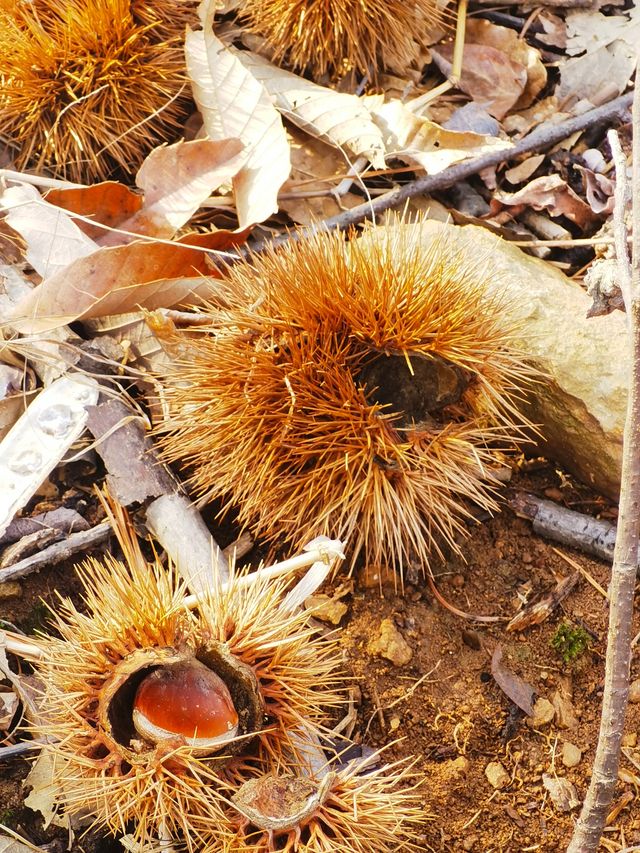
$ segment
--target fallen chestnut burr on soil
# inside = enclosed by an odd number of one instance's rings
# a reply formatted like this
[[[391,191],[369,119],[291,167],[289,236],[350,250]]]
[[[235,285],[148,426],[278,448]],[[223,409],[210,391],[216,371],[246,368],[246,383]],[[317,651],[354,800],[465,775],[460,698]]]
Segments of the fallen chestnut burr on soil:
[[[375,747],[399,739],[386,753],[389,759],[416,754],[420,771],[426,775],[423,797],[425,820],[418,849],[428,851],[515,853],[525,850],[548,851],[563,849],[569,840],[578,807],[570,808],[572,784],[579,802],[586,791],[598,730],[606,633],[606,601],[584,576],[545,622],[519,633],[507,633],[503,624],[481,624],[464,621],[435,603],[427,584],[419,577],[408,576],[403,596],[389,584],[361,576],[346,582],[352,591],[339,599],[348,608],[341,622],[341,640],[350,673],[354,676],[356,721],[353,738]],[[440,593],[453,605],[472,614],[513,616],[523,595],[532,600],[574,571],[549,543],[532,534],[528,523],[506,512],[475,527],[463,547],[466,562],[456,558],[434,568]],[[640,841],[640,806],[637,792],[640,785],[640,683],[633,690],[627,721],[620,780],[602,848],[613,853]],[[66,563],[21,580],[19,594],[2,599],[2,616],[28,632],[42,626],[47,617],[39,599],[55,604],[56,592],[77,597],[78,585],[71,565]],[[62,851],[67,837],[60,829],[42,830],[40,817],[24,805],[27,762],[18,758],[0,765],[0,820],[38,845],[51,843]],[[569,481],[562,489],[552,465],[528,475],[518,475],[512,484],[542,494],[546,491],[579,511],[609,513],[612,507]],[[527,718],[509,699],[491,676],[491,657],[498,645],[503,651],[502,666],[526,681],[537,695],[536,719]],[[589,646],[566,664],[551,642],[563,622],[582,629]],[[606,590],[610,566],[577,553],[562,549]],[[92,834],[75,839],[74,850],[101,851],[121,849],[116,840]],[[640,661],[636,655],[632,664],[632,680],[640,679]],[[332,590],[344,589],[345,577],[335,577]],[[386,651],[396,663],[380,655]]]

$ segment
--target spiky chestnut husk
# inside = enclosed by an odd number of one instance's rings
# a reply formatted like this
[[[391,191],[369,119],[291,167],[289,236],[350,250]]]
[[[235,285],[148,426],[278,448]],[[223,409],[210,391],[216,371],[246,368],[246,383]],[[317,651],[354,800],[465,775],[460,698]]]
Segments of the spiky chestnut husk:
[[[167,2],[116,0],[35,0],[34,4],[16,3],[12,11],[0,10],[0,113],[4,132],[18,148],[15,156],[18,167],[46,167],[60,177],[80,181],[105,178],[116,169],[134,173],[148,150],[175,135],[185,112],[188,94],[181,40],[188,5],[180,5],[172,13]]]
[[[195,613],[183,606],[184,586],[158,563],[147,564],[134,542],[120,531],[127,563],[108,557],[104,563],[91,559],[80,567],[85,613],[64,599],[51,615],[57,636],[42,637],[43,657],[35,666],[43,685],[40,719],[34,732],[48,741],[43,749],[53,757],[60,805],[68,813],[94,816],[94,824],[118,832],[132,831],[142,845],[160,836],[182,839],[190,849],[223,849],[232,836],[227,793],[258,772],[299,771],[309,760],[297,737],[301,724],[319,731],[328,709],[342,701],[338,679],[339,655],[335,640],[323,638],[307,624],[307,614],[286,609],[283,598],[289,582],[259,580],[244,588],[235,583],[203,600]],[[180,737],[156,744],[140,742],[133,733],[131,700],[141,676],[157,667],[193,656],[215,669],[228,685],[245,726],[244,736],[215,755],[205,755]],[[255,686],[256,699],[245,697]]]
[[[455,551],[472,503],[491,511],[496,507],[491,469],[497,449],[509,449],[520,436],[523,420],[514,406],[530,373],[522,357],[510,345],[514,321],[500,297],[487,293],[492,263],[440,236],[421,246],[418,230],[405,226],[347,243],[340,235],[320,234],[233,264],[218,287],[227,310],[209,306],[216,320],[184,340],[164,382],[170,414],[163,443],[166,457],[190,465],[192,485],[201,496],[231,496],[239,511],[239,521],[260,538],[298,544],[322,533],[346,541],[354,560],[362,549],[368,564],[403,568],[411,557],[423,562],[446,541]],[[415,402],[427,409],[409,418],[406,410]],[[411,361],[414,379],[406,365]]]
[[[235,836],[228,851],[248,849],[257,853],[350,853],[377,853],[399,848],[414,850],[415,828],[426,820],[426,814],[419,804],[418,782],[412,770],[412,764],[405,761],[382,766],[369,770],[361,762],[349,763],[337,772],[330,771],[317,782],[294,777],[257,778],[246,783],[231,799],[239,812],[235,823]],[[277,820],[283,814],[292,814],[292,820]],[[272,779],[277,783],[273,791]],[[297,809],[298,819],[293,818]]]
[[[242,0],[238,9],[253,31],[266,39],[277,60],[284,59],[300,70],[309,67],[318,75],[333,71],[344,72],[354,69],[362,73],[376,74],[378,66],[406,67],[417,53],[417,42],[423,41],[430,31],[443,20],[436,0],[366,0]]]

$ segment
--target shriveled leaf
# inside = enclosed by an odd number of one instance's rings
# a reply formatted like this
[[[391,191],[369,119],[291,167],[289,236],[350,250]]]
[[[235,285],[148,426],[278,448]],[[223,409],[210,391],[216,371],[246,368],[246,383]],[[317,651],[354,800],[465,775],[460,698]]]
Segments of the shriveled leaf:
[[[55,765],[56,759],[48,753],[41,753],[34,763],[26,780],[26,785],[32,788],[24,802],[26,806],[41,814],[45,828],[50,825],[68,827],[68,818],[59,814],[57,804],[60,800],[62,794]]]
[[[346,165],[340,158],[336,158],[335,151],[332,147],[294,128],[290,133],[291,143],[292,171],[291,176],[283,186],[280,196],[280,207],[297,223],[307,225],[329,217],[356,206],[362,202],[362,198],[352,192],[346,192],[337,199],[330,190],[339,186],[340,177],[344,177],[346,173]],[[307,196],[311,192],[318,192],[317,196]]]
[[[608,98],[613,98],[623,92],[633,73],[636,63],[636,52],[630,45],[620,39],[591,53],[570,59],[560,68],[560,82],[556,90],[557,97],[562,101],[583,99],[599,104],[605,84]]]
[[[553,217],[563,215],[583,229],[598,219],[587,203],[582,200],[566,183],[559,175],[550,175],[535,179],[520,190],[514,193],[498,191],[494,194],[495,200],[506,206],[526,205],[536,210],[548,210]]]
[[[231,49],[242,64],[261,83],[272,98],[275,105],[287,119],[312,136],[343,150],[353,157],[366,156],[375,168],[385,168],[385,150],[380,130],[373,122],[368,110],[357,96],[326,88],[280,68],[255,53]]]
[[[390,101],[372,109],[372,115],[381,130],[388,155],[422,166],[429,175],[440,172],[452,164],[491,151],[512,148],[511,142],[494,137],[468,132],[462,132],[447,130],[425,118],[417,116],[399,101]]]
[[[90,187],[49,191],[46,198],[53,204],[122,231],[169,239],[187,222],[206,198],[223,183],[230,181],[242,164],[243,144],[237,139],[181,141],[171,146],[160,146],[151,152],[141,166],[135,179],[141,193],[115,182],[106,182]],[[102,246],[122,245],[134,239],[116,231],[109,231],[82,221],[77,221],[78,227]]]
[[[592,210],[597,215],[609,215],[613,213],[615,183],[604,175],[585,167],[578,167],[584,176],[586,199]]]
[[[211,24],[216,8],[216,0],[209,0],[200,7],[205,29],[187,32],[185,43],[186,63],[195,101],[202,115],[206,132],[211,139],[239,138],[245,146],[245,163],[233,179],[233,186],[239,223],[242,228],[262,221],[278,210],[277,194],[290,172],[289,146],[281,118],[264,87],[213,33]]]
[[[529,716],[533,715],[533,706],[535,693],[532,687],[526,682],[502,664],[502,660],[503,654],[502,649],[499,645],[494,651],[491,662],[491,672],[495,681],[510,700]]]
[[[518,110],[528,108],[535,100],[546,84],[547,80],[547,72],[542,60],[539,50],[531,46],[512,29],[497,25],[489,21],[478,18],[469,18],[467,22],[465,39],[470,43],[492,47],[502,52],[513,61],[523,66],[526,70],[526,80],[522,94],[514,105],[513,109]]]
[[[548,792],[555,809],[560,812],[568,812],[581,805],[581,800],[578,795],[575,786],[567,778],[552,776],[543,772],[542,779],[544,787]]]
[[[510,184],[517,184],[522,183],[530,177],[545,160],[546,155],[542,154],[527,157],[515,166],[505,171],[505,177]]]
[[[540,624],[548,618],[559,604],[567,597],[577,584],[581,576],[578,571],[571,575],[558,581],[555,587],[537,600],[527,605],[511,619],[506,628],[509,632],[525,630],[534,625]]]
[[[524,93],[527,80],[527,70],[521,63],[513,60],[502,51],[496,48],[479,44],[465,44],[463,69],[458,87],[496,118],[501,119],[514,107]],[[438,49],[432,48],[432,53],[435,63],[445,75],[450,75],[452,66],[452,47],[448,45],[440,45]]]
[[[15,714],[19,706],[19,699],[15,692],[8,692],[4,691],[0,693],[0,731],[7,731]]]
[[[627,12],[613,15],[604,15],[601,11],[579,9],[568,11],[566,18],[566,29],[567,33],[566,50],[568,55],[575,56],[583,53],[591,54],[617,40],[623,40],[640,55],[640,7],[635,3]]]
[[[45,196],[46,201],[56,206],[96,221],[109,228],[121,227],[122,223],[129,219],[143,206],[143,195],[134,189],[114,181],[107,181],[85,187],[71,187],[67,189],[53,189],[48,191]],[[93,240],[97,242],[105,236],[105,228],[80,220],[74,220],[80,230]]]
[[[547,73],[538,51],[530,46],[513,31],[484,20],[469,18],[467,23],[462,73],[459,88],[496,118],[501,119],[511,110],[525,108],[531,105],[546,83]],[[443,73],[450,74],[453,51],[453,44],[447,43],[431,49],[434,60]]]
[[[214,272],[207,258],[207,250],[226,251],[244,242],[248,232],[219,231],[208,234],[190,234],[175,243],[136,241],[124,246],[100,248],[89,257],[80,259],[45,281],[16,306],[11,324],[22,332],[33,333],[48,330],[78,319],[122,313],[144,307],[151,309],[176,305],[210,286],[207,279]]]
[[[136,183],[144,192],[144,203],[141,209],[122,224],[125,230],[157,237],[170,238],[189,221],[200,205],[216,189],[235,175],[242,164],[244,147],[238,138],[219,140],[205,140],[181,141],[173,145],[154,149],[144,161],[136,177]]]
[[[97,244],[85,234],[80,229],[65,211],[44,200],[36,188],[27,184],[6,188],[0,198],[0,208],[7,211],[6,222],[23,237],[27,245],[26,258],[33,268],[44,278],[55,274],[77,259],[88,256],[96,250]]]

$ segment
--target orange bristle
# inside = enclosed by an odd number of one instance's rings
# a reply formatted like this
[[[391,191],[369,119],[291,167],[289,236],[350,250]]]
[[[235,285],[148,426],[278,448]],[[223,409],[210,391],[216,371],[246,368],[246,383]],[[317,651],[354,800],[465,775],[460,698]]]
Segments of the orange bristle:
[[[502,299],[487,292],[492,273],[490,262],[439,237],[422,247],[415,231],[402,227],[348,243],[340,236],[322,233],[234,264],[221,285],[227,310],[209,306],[215,322],[181,341],[181,353],[164,380],[170,415],[163,440],[166,457],[190,466],[192,486],[199,495],[224,498],[225,510],[237,506],[239,523],[267,541],[299,545],[321,533],[346,541],[353,561],[361,551],[368,565],[394,566],[401,571],[414,559],[422,566],[446,543],[456,551],[473,504],[494,511],[496,482],[490,474],[497,450],[513,447],[526,423],[515,407],[532,372],[510,344],[514,321]],[[412,417],[402,395],[410,402],[427,403]],[[428,388],[436,383],[433,406]]]
[[[266,39],[277,61],[284,59],[300,71],[308,67],[317,75],[336,72],[341,73],[354,69],[361,73],[375,76],[379,68],[398,66],[405,69],[418,54],[420,46],[437,25],[442,23],[443,16],[436,0],[415,0],[408,2],[400,0],[324,0],[241,0],[239,10],[253,31]]]
[[[3,131],[14,145],[17,167],[47,168],[55,175],[80,182],[105,178],[117,171],[133,174],[151,148],[177,136],[189,97],[181,41],[189,5],[178,4],[170,19],[170,4],[122,0],[61,0],[37,0],[33,3],[15,3],[13,10],[0,9],[0,109]]]
[[[227,801],[229,786],[237,786],[257,772],[303,772],[308,760],[298,737],[302,725],[309,731],[321,731],[330,711],[343,702],[340,651],[335,637],[326,638],[310,625],[304,610],[293,611],[283,602],[292,580],[259,578],[246,587],[234,582],[235,572],[226,591],[217,588],[191,613],[184,604],[185,586],[159,562],[146,562],[121,511],[112,516],[127,562],[108,557],[103,563],[91,558],[78,570],[83,586],[83,613],[65,598],[58,603],[50,618],[56,634],[39,638],[44,654],[34,665],[43,684],[39,720],[32,730],[45,741],[43,749],[54,760],[57,803],[66,814],[90,816],[96,826],[115,833],[131,831],[143,848],[166,835],[185,844],[188,850],[222,849],[233,836]],[[179,659],[212,663],[211,649],[216,649],[218,674],[228,686],[238,709],[239,692],[229,667],[240,667],[244,684],[254,685],[260,712],[253,726],[216,754],[205,753],[180,737],[143,745],[132,724],[134,694],[142,678],[166,665],[175,668]]]

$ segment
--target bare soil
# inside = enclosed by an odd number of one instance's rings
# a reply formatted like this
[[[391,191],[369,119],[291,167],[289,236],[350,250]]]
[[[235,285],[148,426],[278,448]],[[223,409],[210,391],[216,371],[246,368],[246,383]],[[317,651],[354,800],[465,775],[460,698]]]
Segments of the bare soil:
[[[545,623],[518,633],[507,633],[504,623],[485,625],[463,620],[437,603],[424,580],[409,577],[403,595],[390,583],[366,585],[360,577],[345,602],[348,606],[340,634],[347,664],[354,677],[357,718],[353,738],[376,748],[388,744],[387,760],[415,756],[416,770],[427,778],[422,788],[425,818],[419,849],[430,851],[505,853],[565,850],[578,809],[560,811],[543,783],[543,776],[569,780],[582,800],[589,778],[598,731],[606,636],[606,601],[585,577]],[[452,605],[469,613],[512,617],[527,594],[531,601],[574,570],[549,543],[532,534],[528,523],[506,512],[473,528],[464,546],[464,560],[455,557],[436,569],[439,590]],[[640,728],[640,704],[631,704],[626,724],[625,751],[615,801],[601,849],[613,853],[640,842],[640,749],[635,748]],[[78,596],[72,566],[53,567],[21,582],[21,596],[0,601],[1,617],[28,631],[42,626],[47,614],[39,600],[55,602],[56,594]],[[29,763],[17,758],[0,765],[0,821],[38,844],[53,843],[53,850],[67,847],[64,832],[42,830],[39,817],[24,806],[23,782]],[[503,665],[530,684],[538,696],[560,704],[570,722],[558,718],[534,728],[491,677],[491,655],[499,644],[503,651]],[[580,490],[548,466],[533,475],[516,477],[511,486],[541,493],[550,488],[576,509],[608,511],[606,503]],[[412,649],[411,661],[400,667],[370,652],[384,619],[391,620]],[[550,643],[563,620],[582,627],[591,638],[589,648],[567,665]],[[610,566],[562,548],[606,590]],[[80,839],[76,849],[102,851],[122,849],[111,839],[92,836]],[[500,762],[509,779],[503,787],[494,789],[485,772],[490,763]],[[576,767],[567,767],[563,761],[563,743],[570,742],[583,753]],[[634,655],[631,678],[640,678],[640,655]]]

